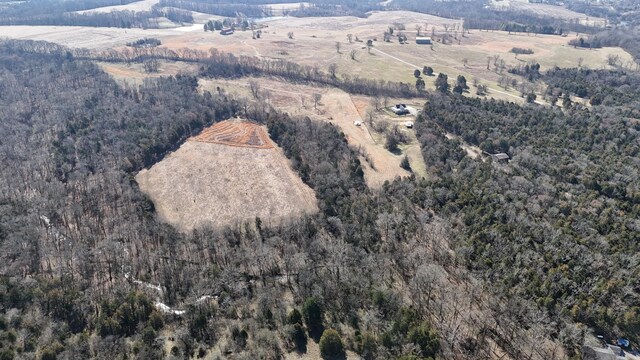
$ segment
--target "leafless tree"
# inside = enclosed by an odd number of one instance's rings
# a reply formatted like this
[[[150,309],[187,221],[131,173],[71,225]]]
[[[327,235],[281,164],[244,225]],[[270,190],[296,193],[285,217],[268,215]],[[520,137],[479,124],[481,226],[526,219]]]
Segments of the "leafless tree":
[[[341,43],[338,41],[336,41],[335,46],[337,53],[340,54],[341,52]]]
[[[254,99],[258,99],[260,95],[260,86],[258,82],[256,80],[252,79],[250,80],[249,81],[249,85],[251,93],[254,98]]]
[[[331,63],[330,65],[329,63],[328,70],[330,75],[335,78],[336,76],[337,68],[337,64],[333,63]]]
[[[319,93],[314,93],[312,98],[313,98],[314,105],[314,109],[318,110],[317,109],[317,107],[320,102],[322,98],[322,95]]]
[[[347,33],[347,38],[349,43],[352,43],[353,41],[353,36],[350,32],[348,35]]]
[[[356,60],[357,51],[354,49],[352,49],[350,53],[350,57],[352,60]]]

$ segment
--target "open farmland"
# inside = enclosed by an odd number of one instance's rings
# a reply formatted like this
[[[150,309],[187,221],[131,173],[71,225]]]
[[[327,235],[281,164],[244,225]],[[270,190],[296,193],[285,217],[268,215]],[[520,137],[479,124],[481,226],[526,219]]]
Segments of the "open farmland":
[[[180,74],[196,74],[199,67],[195,64],[182,62],[160,61],[158,72],[149,73],[145,72],[144,68],[142,63],[119,63],[97,62],[98,65],[106,72],[110,74],[113,78],[122,83],[133,85],[139,85],[143,83],[144,79],[149,78],[154,78],[162,76],[174,76]]]
[[[227,121],[218,123],[186,142],[176,151],[149,169],[141,171],[136,177],[139,186],[152,200],[161,219],[184,231],[207,225],[220,226],[246,221],[254,221],[257,216],[266,222],[277,222],[317,211],[315,195],[290,168],[288,161],[280,149],[274,146],[263,127],[251,123],[238,121]]]
[[[260,93],[259,97],[280,110],[295,116],[307,116],[313,119],[330,122],[340,127],[350,145],[358,149],[367,159],[363,161],[365,174],[365,179],[370,187],[376,188],[381,186],[385,181],[390,181],[399,176],[408,176],[410,173],[400,167],[402,156],[391,153],[384,148],[384,140],[365,124],[365,114],[371,105],[371,99],[363,96],[353,96],[341,90],[304,85],[292,84],[272,79],[260,78]],[[218,86],[233,95],[247,98],[251,96],[248,79],[232,80],[201,80],[200,82],[201,89],[214,92]],[[424,169],[424,164],[420,151],[412,152],[410,162],[415,169]],[[313,106],[313,94],[322,95],[317,107]],[[361,126],[354,126],[355,121],[362,122]],[[419,176],[426,176],[426,172],[419,172]],[[405,121],[410,118],[403,118]]]
[[[583,25],[603,27],[606,25],[606,19],[591,16],[570,10],[562,6],[540,3],[529,2],[528,0],[492,0],[491,5],[498,9],[509,9],[529,12],[539,16],[548,16],[570,21],[575,21]]]
[[[488,96],[497,99],[524,102],[517,90],[498,87],[498,80],[502,75],[486,66],[488,56],[498,56],[505,61],[506,67],[538,61],[543,71],[554,66],[575,67],[580,62],[584,68],[612,68],[607,63],[608,56],[618,56],[622,65],[632,64],[632,56],[620,48],[585,49],[575,48],[567,44],[574,36],[510,34],[506,32],[472,30],[463,36],[460,30],[452,30],[460,21],[407,11],[390,11],[386,12],[372,12],[368,18],[343,17],[304,18],[280,17],[259,20],[263,35],[255,40],[251,31],[237,31],[231,36],[222,36],[216,32],[203,32],[201,23],[173,29],[115,29],[75,27],[29,26],[0,27],[0,34],[11,38],[45,40],[73,47],[104,49],[122,47],[128,42],[145,37],[160,38],[164,47],[173,49],[188,48],[206,51],[212,48],[238,55],[256,56],[267,59],[283,59],[301,64],[316,66],[325,72],[330,64],[336,64],[338,75],[379,79],[414,84],[413,71],[426,65],[432,67],[436,73],[443,72],[449,75],[450,81],[458,75],[464,75],[469,81],[476,78],[489,88]],[[447,27],[453,41],[445,45],[437,41],[432,46],[415,44],[416,25],[422,26],[422,34],[441,36]],[[408,40],[406,45],[399,44],[397,37],[392,37],[390,42],[382,42],[383,32],[394,23],[403,23]],[[514,47],[532,49],[534,54],[515,56],[509,51]],[[432,90],[435,77],[425,77],[427,88]],[[365,41],[374,39],[372,50],[367,51]],[[210,15],[200,14],[203,22]],[[352,43],[347,40],[347,34],[352,34]],[[353,50],[355,59],[350,58]]]

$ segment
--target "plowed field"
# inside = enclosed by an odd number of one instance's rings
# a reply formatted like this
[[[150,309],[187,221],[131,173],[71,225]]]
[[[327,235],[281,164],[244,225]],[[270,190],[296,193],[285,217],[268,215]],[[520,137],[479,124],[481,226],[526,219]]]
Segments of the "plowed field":
[[[222,121],[206,129],[201,133],[190,140],[208,143],[214,143],[232,146],[245,147],[264,149],[274,148],[265,130],[258,125],[247,121]]]

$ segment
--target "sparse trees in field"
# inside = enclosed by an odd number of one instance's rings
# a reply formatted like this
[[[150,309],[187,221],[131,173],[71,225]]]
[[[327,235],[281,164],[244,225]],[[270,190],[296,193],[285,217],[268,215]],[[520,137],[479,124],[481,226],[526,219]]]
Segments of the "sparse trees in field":
[[[328,71],[331,77],[335,78],[336,77],[337,69],[338,67],[336,63],[330,63],[328,67]]]
[[[288,38],[290,39],[294,39],[294,33],[292,32],[288,32],[287,35]]]
[[[341,52],[341,43],[338,41],[336,41],[335,46],[337,53],[340,54]]]
[[[393,153],[395,153],[399,151],[399,147],[400,141],[397,135],[397,132],[392,130],[392,131],[387,132],[386,135],[385,148],[389,151]]]
[[[352,60],[356,60],[357,51],[354,49],[352,49],[350,53],[350,57]]]
[[[424,79],[423,79],[420,77],[419,76],[416,80],[416,87],[417,91],[421,93],[424,92],[426,85]]]
[[[372,105],[373,105],[375,110],[377,111],[380,110],[381,105],[381,101],[380,96],[377,95],[372,97]]]
[[[487,86],[482,84],[478,84],[476,88],[476,94],[479,96],[483,96],[487,94],[488,90]]]
[[[421,32],[423,28],[422,25],[418,24],[416,24],[415,27],[417,34],[417,36],[421,36]]]
[[[505,91],[508,90],[511,83],[511,79],[507,76],[502,75],[498,80],[498,85],[504,89]]]
[[[422,75],[421,74],[420,70],[416,69],[414,71],[414,77],[418,78]]]
[[[253,98],[257,100],[260,96],[260,86],[257,80],[253,79],[252,79],[250,80],[249,81],[249,85],[250,91],[253,97]]]
[[[439,74],[435,82],[435,86],[436,90],[445,93],[449,91],[450,86],[448,82],[448,77],[447,75],[443,73],[439,73]]]
[[[300,96],[300,101],[302,108],[305,108],[306,110],[306,96],[302,94]]]
[[[458,86],[462,89],[465,90],[469,89],[466,78],[462,75],[458,75],[457,79],[456,80],[456,86]]]
[[[152,60],[148,60],[143,63],[143,67],[146,73],[157,73],[159,70],[160,65],[159,61],[155,59],[150,59]]]
[[[347,39],[350,44],[353,43],[353,34],[349,33],[348,33],[346,37],[347,37]]]
[[[607,64],[611,66],[616,67],[620,66],[621,62],[620,56],[616,54],[608,54],[607,57]]]
[[[317,105],[318,106],[322,98],[322,95],[319,93],[314,93],[312,96],[312,97],[314,104],[314,109],[318,110],[317,109]]]
[[[407,155],[405,155],[402,159],[400,165],[400,167],[410,172],[412,171],[410,163]]]
[[[429,66],[424,66],[423,69],[423,74],[427,76],[432,76],[434,72],[433,68]]]
[[[399,30],[401,31],[406,29],[405,24],[400,22],[394,22],[393,25],[394,29]]]

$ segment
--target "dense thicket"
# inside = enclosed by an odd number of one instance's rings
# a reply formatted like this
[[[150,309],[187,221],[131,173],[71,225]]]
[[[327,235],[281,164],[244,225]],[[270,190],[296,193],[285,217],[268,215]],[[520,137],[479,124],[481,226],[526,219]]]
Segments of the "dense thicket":
[[[376,10],[383,10],[384,8],[378,1],[372,0],[361,1],[353,0],[317,0],[306,6],[301,6],[298,8],[289,12],[289,15],[300,17],[335,16],[349,16],[366,17],[368,12]]]
[[[213,14],[221,16],[230,17],[244,16],[252,18],[257,18],[271,16],[271,9],[268,7],[243,3],[242,4],[226,2],[210,2],[186,0],[161,0],[159,4],[162,6],[172,7],[209,14]]]
[[[640,164],[640,128],[636,120],[605,111],[574,109],[565,114],[562,110],[459,97],[433,96],[416,125],[426,161],[441,174],[441,181],[436,187],[435,207],[458,218],[457,229],[460,253],[465,253],[471,267],[509,296],[525,298],[543,308],[554,318],[566,317],[587,324],[608,336],[627,336],[635,338],[640,332],[639,260],[637,236],[640,229],[640,187],[637,181]],[[450,133],[489,152],[506,152],[513,158],[507,165],[473,162],[446,153],[459,153],[457,140],[446,140],[444,133]],[[596,86],[611,87],[610,78],[590,78]],[[557,329],[561,337],[566,335],[566,330]]]
[[[628,117],[640,118],[640,74],[628,71],[618,70],[566,69],[561,69],[556,67],[546,72],[544,76],[544,80],[548,85],[550,90],[557,88],[567,93],[583,98],[590,99],[591,105],[623,106],[627,111]]]
[[[597,34],[598,43],[604,46],[621,47],[634,56],[636,64],[640,63],[640,24],[634,28],[627,28],[604,31]]]

